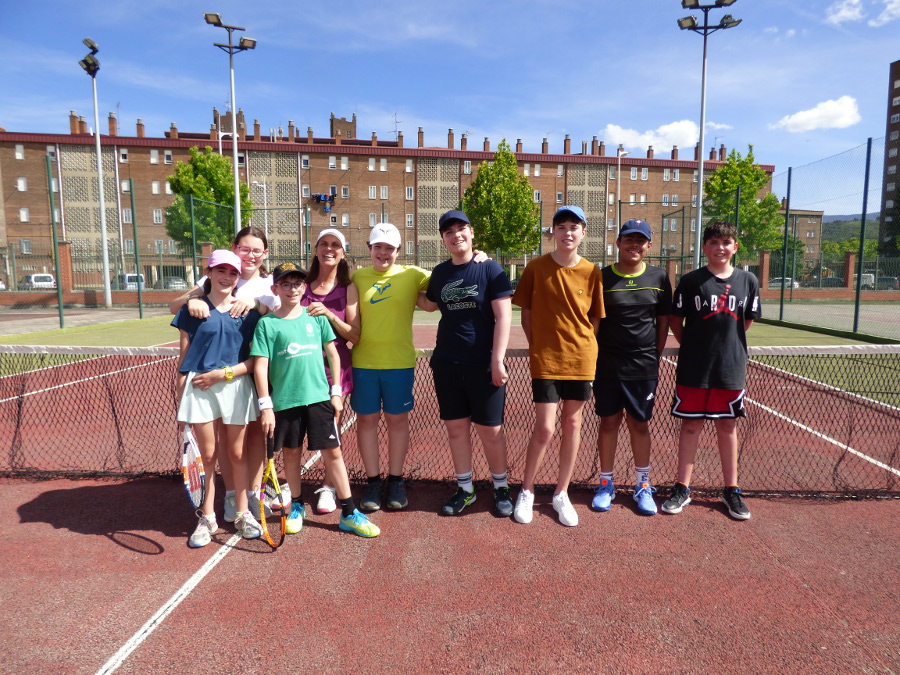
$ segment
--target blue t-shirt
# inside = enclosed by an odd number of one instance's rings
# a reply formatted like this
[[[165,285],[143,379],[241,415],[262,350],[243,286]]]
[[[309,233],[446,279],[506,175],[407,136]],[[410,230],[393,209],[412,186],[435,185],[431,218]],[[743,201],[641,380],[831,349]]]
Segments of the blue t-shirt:
[[[451,259],[438,265],[433,269],[428,289],[426,293],[428,299],[438,304],[441,314],[433,357],[447,362],[469,365],[482,365],[490,363],[492,353],[495,319],[491,302],[497,299],[511,296],[513,292],[508,277],[496,261],[490,260],[480,263],[470,261],[462,265],[454,265]]]
[[[190,344],[179,371],[184,374],[191,372],[203,373],[239,363],[248,358],[253,333],[260,316],[256,310],[251,310],[243,317],[233,318],[226,312],[221,312],[212,306],[207,296],[202,296],[209,306],[210,314],[207,319],[196,319],[189,314],[187,304],[181,307],[170,325],[188,332]]]

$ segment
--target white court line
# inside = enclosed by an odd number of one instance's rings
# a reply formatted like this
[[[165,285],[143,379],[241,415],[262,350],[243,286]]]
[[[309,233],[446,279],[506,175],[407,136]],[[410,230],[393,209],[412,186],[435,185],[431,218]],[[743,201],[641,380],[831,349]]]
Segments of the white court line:
[[[234,534],[219,551],[214,554],[140,629],[97,671],[98,675],[114,672],[141,643],[148,638],[170,613],[174,610],[205,577],[234,547],[241,538],[241,534]]]

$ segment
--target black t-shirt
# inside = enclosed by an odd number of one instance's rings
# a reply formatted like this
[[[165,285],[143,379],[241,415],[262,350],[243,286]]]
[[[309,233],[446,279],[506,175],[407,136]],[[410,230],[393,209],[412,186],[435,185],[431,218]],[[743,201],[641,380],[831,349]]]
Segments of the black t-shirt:
[[[656,379],[658,375],[658,362],[656,317],[671,315],[672,299],[672,288],[667,274],[663,269],[645,264],[642,272],[634,275],[624,275],[616,271],[615,266],[611,265],[602,269],[603,296],[606,315],[600,322],[597,337],[599,350],[596,374],[596,379],[607,378],[626,380],[639,380]]]
[[[762,316],[759,295],[759,283],[754,274],[736,268],[729,278],[721,279],[712,274],[706,266],[683,276],[675,291],[673,315],[685,318],[676,374],[676,384],[695,387],[737,390],[744,388],[748,357],[745,326],[745,321],[758,319]]]

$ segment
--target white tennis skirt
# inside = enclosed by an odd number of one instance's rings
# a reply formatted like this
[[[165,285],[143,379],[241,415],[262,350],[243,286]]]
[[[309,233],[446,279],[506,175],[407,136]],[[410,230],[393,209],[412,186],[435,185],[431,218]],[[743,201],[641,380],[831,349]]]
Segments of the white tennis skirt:
[[[229,382],[223,381],[215,384],[205,391],[193,386],[191,381],[199,373],[191,372],[187,375],[185,389],[180,402],[177,415],[178,422],[193,424],[210,422],[221,418],[224,424],[235,425],[244,425],[257,419],[259,415],[257,396],[252,376],[248,374],[237,376]]]

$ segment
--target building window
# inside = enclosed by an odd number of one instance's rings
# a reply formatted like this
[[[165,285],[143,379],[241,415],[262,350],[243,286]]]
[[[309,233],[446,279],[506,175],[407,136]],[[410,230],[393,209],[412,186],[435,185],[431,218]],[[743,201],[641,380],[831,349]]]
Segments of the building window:
[[[370,213],[369,216],[369,228],[373,227],[377,224],[378,220],[377,221],[378,214],[376,213]]]
[[[349,169],[349,158],[346,156],[342,156],[340,162],[341,160],[341,170],[345,171]]]
[[[380,161],[380,167],[379,167],[381,172],[386,172],[388,169],[388,162],[387,158],[381,158]]]
[[[310,160],[308,155],[302,155],[301,158],[301,168],[304,169],[309,169],[310,167]]]
[[[164,253],[164,243],[166,243],[162,240],[155,240],[154,245],[155,249],[155,253],[160,254]]]
[[[563,177],[564,175],[564,165],[562,164],[558,164],[557,167],[557,177]]]
[[[164,150],[164,163],[167,164],[172,164],[173,162],[173,156],[172,151],[168,150]]]
[[[330,223],[331,227],[336,227],[337,225],[337,216],[333,214],[330,218]]]
[[[24,145],[22,144],[15,144],[15,160],[24,160],[25,156]]]
[[[371,184],[368,188],[368,198],[373,200],[377,198],[377,186]]]
[[[349,214],[345,213],[341,215],[341,226],[344,227],[349,227],[350,223],[350,219]]]
[[[641,170],[641,180],[644,181],[648,180],[648,175],[649,171],[647,167],[643,167]]]
[[[375,171],[376,169],[376,158],[369,158],[368,161],[368,170],[371,171]]]
[[[163,213],[162,209],[153,209],[153,224],[162,224],[163,220]]]
[[[672,176],[673,183],[679,181],[680,177],[680,170],[676,168],[677,169],[673,169]]]
[[[617,170],[616,166],[610,166],[608,169],[608,176],[610,180],[616,180],[617,176]]]
[[[24,255],[30,255],[32,252],[32,245],[30,239],[20,239],[20,253]]]
[[[59,187],[58,180],[56,177],[52,177],[51,180],[51,191],[55,193],[59,193]]]
[[[523,175],[525,176],[529,176],[530,174],[530,164],[525,162],[523,170]]]
[[[696,219],[692,217],[690,228],[691,232],[696,232]],[[691,250],[693,253],[693,246],[691,246]]]
[[[894,204],[894,200],[886,200],[885,205],[886,208],[893,208]]]
[[[413,228],[414,226],[414,214],[410,213],[405,214],[405,219],[406,227],[409,228]]]
[[[125,148],[121,148],[119,151],[119,159],[120,163],[128,163],[128,150]]]
[[[131,224],[133,221],[133,216],[131,208],[123,208],[122,213],[122,217],[123,223],[127,224]]]
[[[414,242],[408,240],[406,243],[406,254],[409,255],[413,255],[414,253]]]
[[[698,172],[699,171],[695,170],[693,172],[693,182],[698,182]]]
[[[641,205],[645,205],[647,201],[647,197],[646,194],[641,194],[640,197],[640,203]]]
[[[889,137],[890,141],[894,141],[898,140],[899,137],[900,139],[900,131],[894,131],[891,132]]]
[[[607,244],[607,252],[606,250],[607,256],[612,256],[613,254],[613,244]]]
[[[178,243],[174,240],[168,240],[168,250],[169,254],[178,254]]]
[[[336,169],[337,167],[336,160],[336,156],[329,156],[328,164],[328,168],[332,170]]]
[[[896,165],[890,165],[889,164],[887,174],[892,175],[896,174]]]
[[[677,231],[677,219],[670,219],[670,231],[674,232]]]
[[[165,186],[165,193],[168,195],[172,195],[173,193],[171,185],[168,181],[166,181]]]
[[[563,202],[563,192],[557,192],[556,195],[556,203],[558,204],[562,204]]]
[[[380,197],[382,200],[386,200],[390,197],[389,196],[388,186],[381,186],[380,189]]]
[[[410,201],[414,200],[414,188],[411,186],[407,186],[406,189],[406,201]]]
[[[350,194],[350,191],[349,186],[345,185],[341,187],[341,197],[344,198],[349,198]]]
[[[27,179],[24,177],[18,177],[16,183],[18,191],[23,192],[27,191]]]
[[[124,239],[124,252],[127,254],[134,254],[134,239]]]
[[[541,165],[539,164],[535,164],[534,167],[534,176],[536,177],[540,177],[541,175]]]
[[[900,97],[894,97],[892,101],[892,105],[895,106],[900,105]]]
[[[19,214],[20,222],[25,223],[30,222],[30,215],[29,208],[25,207],[21,207],[19,210]]]
[[[301,191],[302,197],[306,198],[310,197],[310,186],[307,184],[303,184],[301,188]]]
[[[633,180],[637,180],[637,167],[631,167],[630,175],[630,179]]]
[[[891,182],[887,184],[886,189],[887,191],[891,192],[895,190],[896,188],[896,183]]]
[[[329,195],[336,197],[337,195],[337,186],[335,185],[330,185],[329,188]]]
[[[160,182],[155,180],[151,182],[151,193],[155,195],[161,194],[160,193]]]
[[[664,206],[668,206],[669,202],[669,195],[667,194],[663,194],[662,197],[662,205]]]
[[[159,164],[159,149],[151,149],[149,153],[149,158],[150,164]]]
[[[900,114],[893,114],[890,119],[892,123],[896,123],[900,122]]]
[[[631,193],[630,196],[629,201],[631,205],[634,205],[636,202],[636,195],[635,193]]]
[[[542,201],[541,198],[541,191],[539,190],[535,190],[534,193],[534,202],[538,203]]]
[[[239,153],[238,154],[238,166],[243,168],[246,164],[245,157],[245,153],[241,152]]]
[[[889,151],[889,157],[896,157],[898,153],[898,152],[897,148],[890,148]]]
[[[668,223],[668,219],[664,218],[662,220],[662,231],[664,232],[668,231],[668,227],[669,227]]]
[[[663,171],[663,181],[667,182],[670,181],[671,173],[670,169],[666,168]]]
[[[463,173],[467,175],[471,175],[472,171],[472,165],[471,160],[464,160],[463,165]]]
[[[615,218],[608,218],[607,227],[608,230],[612,231],[616,229],[616,222]]]
[[[615,205],[616,201],[616,194],[612,192],[611,192],[609,193],[608,194],[608,204],[612,206],[613,205]]]
[[[693,194],[691,198],[691,206],[696,209],[697,203],[697,195]]]
[[[130,181],[127,179],[122,179],[121,182],[121,189],[122,193],[129,193],[130,191]]]
[[[671,205],[673,206],[677,206],[678,204],[679,199],[677,194],[673,194],[671,198]]]

